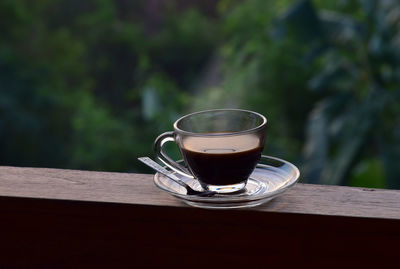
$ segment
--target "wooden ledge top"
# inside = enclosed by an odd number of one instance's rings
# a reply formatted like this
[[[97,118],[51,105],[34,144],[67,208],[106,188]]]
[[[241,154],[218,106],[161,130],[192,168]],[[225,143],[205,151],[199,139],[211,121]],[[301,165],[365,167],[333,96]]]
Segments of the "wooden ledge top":
[[[73,170],[40,168],[25,168],[0,166],[0,197],[29,198],[100,202],[139,205],[181,207],[188,206],[156,187],[153,182],[153,175],[145,174],[100,172]],[[303,184],[298,183],[292,188],[273,200],[260,206],[243,210],[247,210],[263,212],[273,212],[337,216],[394,219],[400,219],[400,190],[370,189],[339,186],[334,186]]]

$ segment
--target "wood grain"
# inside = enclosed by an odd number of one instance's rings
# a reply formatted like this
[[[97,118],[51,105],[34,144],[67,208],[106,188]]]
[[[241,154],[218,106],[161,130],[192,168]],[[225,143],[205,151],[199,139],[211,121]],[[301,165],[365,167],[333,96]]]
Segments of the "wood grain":
[[[153,184],[153,175],[141,174],[98,172],[71,170],[35,168],[0,167],[0,196],[55,199],[68,200],[137,204],[159,206],[170,206],[181,207],[186,205],[159,189]],[[249,210],[272,212],[293,213],[360,217],[400,219],[400,191],[394,190],[374,189],[305,184],[297,184],[283,195],[268,203]]]
[[[384,190],[299,184],[271,202],[255,208],[238,210],[208,210],[189,207],[158,189],[152,182],[152,175],[98,172],[36,168],[0,167],[0,268],[147,268],[151,266],[203,268],[229,267],[310,268],[387,268],[398,261],[397,247],[400,242],[400,192],[396,190]]]

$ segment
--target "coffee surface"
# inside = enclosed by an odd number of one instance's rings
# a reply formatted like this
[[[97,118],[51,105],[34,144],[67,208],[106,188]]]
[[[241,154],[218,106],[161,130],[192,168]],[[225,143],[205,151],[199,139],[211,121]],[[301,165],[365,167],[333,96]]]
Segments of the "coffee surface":
[[[261,156],[263,145],[261,145],[258,137],[254,135],[240,135],[242,136],[222,137],[190,137],[185,139],[181,148],[184,158],[194,176],[204,183],[211,185],[226,185],[237,184],[246,181],[254,169]]]

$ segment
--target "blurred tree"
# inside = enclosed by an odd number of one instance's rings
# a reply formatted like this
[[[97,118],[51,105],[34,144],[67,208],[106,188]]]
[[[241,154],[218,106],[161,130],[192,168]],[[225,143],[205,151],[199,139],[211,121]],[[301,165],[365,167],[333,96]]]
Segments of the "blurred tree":
[[[0,4],[0,135],[0,165],[42,166],[119,171],[149,171],[136,161],[138,155],[152,155],[152,142],[159,133],[171,129],[172,122],[186,112],[217,107],[237,107],[255,110],[267,116],[270,126],[265,153],[289,159],[301,166],[304,182],[398,188],[400,183],[397,177],[400,172],[396,162],[400,156],[399,47],[400,3],[394,0],[294,1],[285,0],[272,2],[260,0],[181,1],[132,1],[120,0],[56,1],[2,0]],[[176,151],[174,157],[181,158]]]
[[[229,106],[255,109],[268,117],[271,128],[265,152],[294,160],[302,167],[303,180],[307,182],[330,184],[361,184],[360,177],[370,170],[370,177],[365,179],[364,186],[400,188],[400,182],[396,177],[400,171],[395,163],[400,154],[399,127],[399,41],[400,2],[396,1],[376,1],[372,0],[354,1],[299,1],[294,4],[284,1],[269,3],[257,0],[239,1],[220,1],[224,19],[223,26],[226,41],[222,47],[222,82],[202,93],[195,105],[196,109],[223,106]],[[324,7],[332,10],[323,11]]]
[[[307,129],[307,141],[304,152],[305,164],[304,175],[311,182],[333,184],[351,184],[351,175],[356,164],[373,162],[379,167],[383,166],[386,176],[386,186],[392,188],[400,188],[400,182],[397,177],[400,171],[394,160],[400,157],[400,143],[398,132],[400,125],[399,111],[400,107],[399,69],[400,65],[399,43],[400,3],[396,1],[386,1],[364,0],[358,7],[350,0],[351,8],[357,8],[358,20],[342,13],[319,11],[313,6],[311,1],[300,1],[289,10],[281,19],[281,30],[296,40],[311,44],[306,58],[309,63],[318,62],[322,65],[321,71],[312,76],[308,83],[308,88],[313,91],[325,92],[327,96],[317,103],[308,121]]]
[[[220,12],[224,14],[222,26],[225,41],[220,50],[222,82],[200,93],[193,106],[195,110],[217,107],[231,107],[246,108],[257,111],[267,116],[269,124],[267,143],[265,149],[266,154],[275,155],[292,160],[300,161],[299,153],[303,144],[304,136],[303,130],[305,122],[313,104],[320,94],[307,91],[307,86],[305,82],[312,74],[318,70],[316,65],[311,66],[298,59],[307,49],[308,44],[298,42],[288,39],[276,41],[275,34],[272,30],[278,14],[283,12],[291,1],[282,1],[270,3],[260,0],[250,0],[246,1],[222,1],[220,7]]]
[[[187,95],[192,80],[218,42],[214,18],[208,18],[199,10],[192,9],[189,4],[183,9],[173,3],[161,7],[162,17],[146,17],[148,5],[156,4],[143,1],[128,2],[124,0],[54,1],[5,0],[0,3],[0,82],[0,163],[8,165],[37,166],[126,171],[145,171],[135,158],[140,155],[151,155],[153,140],[161,130],[170,129],[171,123],[188,100]],[[148,27],[154,19],[158,19],[158,27]]]

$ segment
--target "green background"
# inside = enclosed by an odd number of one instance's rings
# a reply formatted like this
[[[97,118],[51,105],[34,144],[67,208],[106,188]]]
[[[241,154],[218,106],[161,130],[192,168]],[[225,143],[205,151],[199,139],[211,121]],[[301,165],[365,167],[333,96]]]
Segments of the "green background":
[[[185,113],[212,108],[242,108],[260,112],[268,118],[268,135],[264,154],[280,157],[300,166],[302,182],[388,188],[400,187],[400,69],[400,3],[396,1],[351,0],[279,1],[244,0],[197,1],[57,0],[1,0],[0,6],[0,165],[62,168],[151,173],[136,158],[144,155],[153,157],[152,144],[158,134],[172,129],[172,123]],[[170,146],[171,155],[179,159],[175,146]]]

